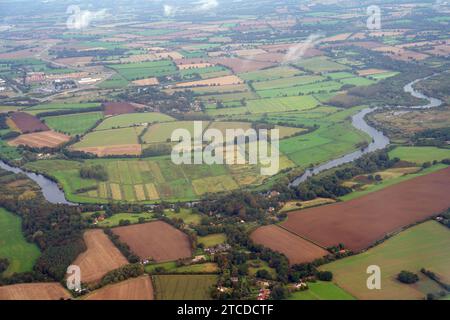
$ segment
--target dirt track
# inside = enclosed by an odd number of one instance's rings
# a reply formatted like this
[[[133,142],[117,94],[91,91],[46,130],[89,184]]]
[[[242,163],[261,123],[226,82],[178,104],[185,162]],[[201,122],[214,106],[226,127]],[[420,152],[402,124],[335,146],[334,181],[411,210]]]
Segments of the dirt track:
[[[273,250],[284,254],[288,257],[290,264],[296,264],[309,262],[322,257],[328,254],[328,252],[320,247],[289,232],[278,226],[272,225],[268,226],[260,227],[251,234],[251,239],[256,243],[267,247]]]
[[[401,183],[350,201],[289,213],[287,221],[281,225],[291,231],[315,242],[325,247],[336,245],[342,243],[352,250],[357,251],[363,250],[378,240],[382,239],[388,234],[442,212],[450,207],[450,167],[437,172]]]
[[[179,230],[164,222],[158,221],[154,222],[115,228],[113,230],[114,233],[120,236],[120,240],[128,244],[133,252],[143,259],[151,258],[157,262],[175,261],[176,260],[191,257],[192,253],[190,242],[187,235]]]

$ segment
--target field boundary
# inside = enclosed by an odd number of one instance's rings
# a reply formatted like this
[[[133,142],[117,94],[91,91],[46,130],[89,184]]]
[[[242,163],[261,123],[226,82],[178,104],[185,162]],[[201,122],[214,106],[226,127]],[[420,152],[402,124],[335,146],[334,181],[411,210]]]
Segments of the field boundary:
[[[327,251],[329,251],[328,248],[327,248],[312,240],[308,238],[296,233],[296,232],[289,230],[286,228],[278,224],[274,225],[298,237],[315,245]]]

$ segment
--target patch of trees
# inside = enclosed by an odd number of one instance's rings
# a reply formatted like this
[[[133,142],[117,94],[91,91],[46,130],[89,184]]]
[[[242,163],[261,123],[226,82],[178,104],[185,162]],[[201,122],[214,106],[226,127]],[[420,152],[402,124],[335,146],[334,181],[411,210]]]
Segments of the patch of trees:
[[[450,207],[448,210],[443,213],[439,216],[440,220],[439,220],[441,224],[442,224],[450,228]]]
[[[450,74],[447,70],[447,72],[442,73],[418,83],[414,86],[421,92],[422,92],[428,96],[435,97],[444,100],[450,95]]]
[[[172,94],[168,94],[157,89],[158,88],[146,87],[141,87],[139,88],[130,88],[118,95],[118,99],[125,101],[133,102],[145,105],[149,111],[153,111],[157,110],[163,112],[171,114],[178,115],[182,113],[191,111],[194,100],[194,95],[192,91],[184,91],[176,92]]]
[[[328,281],[328,282],[332,280],[333,278],[333,273],[330,271],[318,271],[316,275],[319,280],[324,281]]]
[[[419,279],[418,275],[409,271],[402,270],[397,276],[397,280],[405,284],[413,284],[419,281]]]
[[[93,159],[98,158],[98,156],[94,154],[80,151],[65,149],[63,149],[62,152],[63,155],[70,159]]]
[[[142,151],[142,157],[152,157],[157,156],[170,155],[172,151],[172,149],[170,145],[168,144],[156,144],[158,145],[154,145],[147,148]]]
[[[415,145],[422,146],[450,147],[448,143],[450,140],[450,126],[445,128],[431,129],[427,129],[423,131],[416,133],[412,138],[412,140]]]
[[[267,199],[264,195],[252,193],[247,191],[236,191],[229,194],[220,196],[221,195],[214,195],[206,196],[204,201],[196,206],[199,210],[201,212],[205,214],[218,214],[237,217],[245,221],[264,220],[268,208],[272,207],[277,208],[279,203],[274,199]]]
[[[114,234],[112,230],[108,228],[104,230],[105,233],[119,250],[126,258],[130,263],[135,264],[133,263],[138,263],[140,260],[139,256],[136,255],[127,244],[121,241],[119,236],[115,234]]]
[[[9,260],[6,258],[0,258],[0,275],[5,271],[7,270],[10,264]]]
[[[80,177],[84,179],[92,179],[100,181],[107,181],[108,179],[108,173],[104,166],[100,165],[88,165],[90,166],[85,166],[80,169]]]
[[[76,258],[80,253],[86,250],[82,236],[85,225],[81,218],[80,209],[72,206],[51,204],[44,199],[39,189],[31,180],[29,183],[18,186],[11,186],[10,184],[0,183],[0,206],[11,212],[15,213],[22,218],[22,229],[27,241],[36,243],[40,249],[42,253],[35,265],[34,272],[23,277],[40,279],[47,278],[51,278],[55,280],[62,280],[66,272],[67,268]],[[25,175],[4,174],[5,171],[1,170],[3,177],[15,179],[27,179]],[[26,197],[21,196],[26,192],[34,196]],[[21,281],[22,277],[18,276],[14,279]]]
[[[16,131],[11,131],[1,136],[1,139],[6,140],[8,140],[16,138],[21,135],[20,134],[20,133]]]
[[[396,164],[400,159],[390,159],[386,151],[380,151],[363,156],[359,159],[355,160],[353,164],[320,177],[314,177],[299,185],[294,191],[295,198],[306,201],[314,199],[318,197],[333,198],[337,198],[352,192],[352,189],[348,187],[342,186],[342,182],[350,179],[358,175],[366,173],[370,173],[390,168]]]
[[[136,278],[144,274],[144,266],[139,263],[135,263],[133,264],[129,264],[109,272],[102,278],[99,284],[95,289],[106,286],[107,285],[116,283],[124,281],[131,278]]]
[[[7,118],[7,114],[5,113],[1,113],[0,116],[0,130],[9,129],[9,127],[6,122]]]
[[[117,56],[121,56],[125,54],[127,50],[119,48],[113,48],[115,49],[104,50],[106,49],[93,50],[89,50],[81,51],[73,49],[52,50],[49,52],[53,55],[56,55],[57,60],[58,59],[63,58],[84,57],[88,57],[93,56],[100,57]]]
[[[64,115],[75,114],[91,112],[96,112],[103,111],[103,107],[91,107],[89,108],[83,108],[73,109],[61,110],[51,111],[39,113],[38,112],[37,117],[41,118],[53,116],[59,116]]]

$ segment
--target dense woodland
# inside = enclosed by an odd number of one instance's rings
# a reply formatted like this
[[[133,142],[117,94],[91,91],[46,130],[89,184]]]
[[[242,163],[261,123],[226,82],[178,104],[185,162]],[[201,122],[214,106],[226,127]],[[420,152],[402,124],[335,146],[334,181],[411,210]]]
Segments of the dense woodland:
[[[82,236],[85,226],[81,218],[79,208],[62,205],[54,205],[47,202],[43,197],[38,187],[24,176],[12,174],[0,169],[0,206],[18,215],[22,218],[23,233],[28,241],[36,243],[40,249],[42,253],[35,266],[35,271],[31,274],[16,275],[11,278],[2,280],[8,282],[37,281],[48,278],[58,280],[63,279],[67,268],[76,258],[79,254],[86,249]],[[13,181],[24,180],[27,184],[13,184]]]

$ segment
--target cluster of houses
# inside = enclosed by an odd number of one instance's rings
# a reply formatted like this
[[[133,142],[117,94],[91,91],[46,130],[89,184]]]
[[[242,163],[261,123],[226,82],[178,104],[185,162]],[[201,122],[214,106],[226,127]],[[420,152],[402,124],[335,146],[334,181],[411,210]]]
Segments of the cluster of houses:
[[[267,288],[261,288],[259,291],[259,293],[257,299],[258,300],[262,301],[267,300],[270,298],[271,290]]]
[[[212,255],[228,251],[232,248],[231,247],[229,244],[225,243],[223,244],[219,244],[213,247],[205,248],[204,251],[208,254]]]

